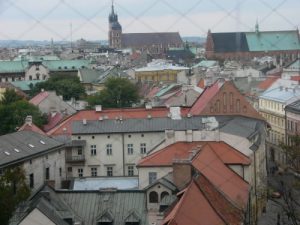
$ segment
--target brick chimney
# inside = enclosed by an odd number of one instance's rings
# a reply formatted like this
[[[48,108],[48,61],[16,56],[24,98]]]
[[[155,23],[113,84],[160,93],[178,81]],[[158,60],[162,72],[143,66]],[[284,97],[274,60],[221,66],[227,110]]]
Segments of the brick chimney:
[[[173,180],[178,189],[181,190],[186,187],[187,183],[188,185],[192,178],[192,168],[190,160],[175,160],[173,163]]]
[[[30,115],[26,116],[25,121],[26,124],[30,126],[32,126],[32,117],[33,116]]]

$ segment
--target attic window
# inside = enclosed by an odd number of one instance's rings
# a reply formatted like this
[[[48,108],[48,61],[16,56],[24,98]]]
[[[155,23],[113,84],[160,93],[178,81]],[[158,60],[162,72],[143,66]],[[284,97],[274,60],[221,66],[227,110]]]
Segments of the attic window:
[[[85,68],[85,66],[81,66],[81,68]]]
[[[40,140],[40,143],[44,145],[45,145],[45,142],[42,140]]]
[[[72,66],[72,69],[75,69],[75,66]]]
[[[61,66],[59,66],[58,69],[61,69]]]
[[[6,151],[4,152],[8,157],[10,154],[10,153]]]
[[[69,67],[65,66],[64,69],[67,69]]]
[[[14,148],[14,151],[18,153],[20,152],[20,150],[16,148]]]
[[[28,147],[34,148],[35,146],[31,144],[27,144],[30,146]]]

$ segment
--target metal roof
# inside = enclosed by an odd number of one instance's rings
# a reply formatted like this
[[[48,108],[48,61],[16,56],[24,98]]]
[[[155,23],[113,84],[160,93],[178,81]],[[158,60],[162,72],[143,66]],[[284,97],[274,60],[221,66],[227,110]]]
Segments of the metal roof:
[[[81,219],[82,217],[83,224],[87,224],[92,225],[97,224],[97,221],[105,219],[109,214],[112,218],[114,224],[125,224],[125,220],[134,212],[138,218],[141,224],[146,225],[148,224],[147,218],[146,203],[146,196],[144,192],[138,191],[124,191],[108,192],[110,191],[103,192],[58,192],[58,194],[76,213]]]
[[[266,31],[255,33],[257,32],[246,32],[246,37],[249,48],[249,51],[272,51],[293,50],[300,50],[300,45],[298,33],[296,30],[292,30],[294,31]]]
[[[205,128],[202,122],[201,117],[192,117],[190,118],[183,118],[180,120],[173,120],[170,118],[141,119],[108,120],[99,121],[86,121],[86,124],[83,123],[83,121],[74,121],[72,124],[72,128],[73,134],[97,134],[118,133],[141,132],[163,131],[168,130],[196,130]]]
[[[42,64],[46,66],[50,71],[64,71],[77,70],[81,68],[88,68],[90,65],[90,61],[88,60],[52,60],[50,61],[43,61],[43,63]]]
[[[98,190],[108,188],[114,188],[119,190],[123,190],[138,189],[138,178],[136,177],[100,177],[102,178],[96,177],[98,178],[83,178],[75,179],[74,181],[73,190]]]
[[[28,62],[26,61],[0,61],[0,73],[24,73],[26,68],[28,67]]]
[[[296,100],[300,98],[300,89],[295,88],[279,87],[269,90],[271,89],[266,90],[260,97],[260,98],[268,100],[276,101],[285,104],[287,104],[294,100]]]
[[[23,80],[21,81],[16,81],[10,82],[12,85],[24,91],[29,91],[31,90],[31,86],[30,88],[31,84],[33,88],[37,83],[43,82],[43,80],[31,80],[27,81]]]
[[[0,167],[4,167],[8,165],[16,163],[33,157],[39,154],[44,154],[52,150],[63,146],[63,144],[47,136],[37,133],[30,131],[24,131],[26,130],[0,136]]]

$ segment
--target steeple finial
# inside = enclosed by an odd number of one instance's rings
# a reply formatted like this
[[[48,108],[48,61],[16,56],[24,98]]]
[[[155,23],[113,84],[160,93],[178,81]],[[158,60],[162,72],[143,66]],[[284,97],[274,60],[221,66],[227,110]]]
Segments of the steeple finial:
[[[255,30],[255,31],[258,35],[259,31],[259,28],[258,19],[256,19]]]
[[[114,0],[112,0],[112,6],[111,4],[112,14],[114,14]]]

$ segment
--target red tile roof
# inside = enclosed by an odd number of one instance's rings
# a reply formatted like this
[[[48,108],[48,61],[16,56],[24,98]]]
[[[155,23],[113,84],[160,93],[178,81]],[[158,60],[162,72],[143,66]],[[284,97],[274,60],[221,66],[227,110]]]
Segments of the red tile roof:
[[[83,110],[78,112],[67,118],[61,123],[59,125],[48,132],[49,135],[57,135],[66,134],[70,135],[72,133],[71,129],[71,125],[73,121],[79,121],[84,119],[89,120],[98,120],[100,116],[105,119],[114,119],[117,117],[125,119],[136,118],[147,118],[148,114],[152,116],[152,118],[163,117],[168,117],[169,109],[165,107],[156,107],[151,109],[139,108],[134,108],[112,109],[104,109],[100,112],[96,112],[95,110]],[[181,112],[184,117],[188,112],[189,108],[181,108]]]
[[[44,92],[41,92],[35,96],[31,99],[30,100],[29,102],[34,105],[38,105],[45,99],[49,96],[49,93],[46,91],[42,91]]]
[[[221,191],[226,196],[232,201],[241,209],[245,209],[247,205],[250,186],[247,182],[236,173],[227,166],[224,163],[220,157],[220,155],[217,155],[213,149],[209,144],[205,144],[202,148],[199,153],[195,157],[192,162],[193,167],[195,168],[202,174],[209,179],[209,181]]]
[[[24,123],[19,129],[18,131],[24,131],[22,130],[31,131],[44,135],[45,135],[47,134],[34,124],[31,124],[31,125],[27,123]]]
[[[47,132],[53,128],[57,125],[58,125],[60,121],[62,121],[64,117],[62,113],[58,112],[57,112],[54,114],[50,113],[48,116],[48,122],[43,128],[45,132]]]
[[[179,201],[172,210],[167,216],[164,220],[162,224],[165,225],[200,225],[198,224],[205,225],[225,225],[226,223],[224,222],[213,208],[210,203],[204,195],[199,189],[196,183],[192,181],[183,195]]]
[[[197,141],[195,142],[178,142],[170,145],[152,154],[145,157],[139,161],[138,166],[141,167],[165,166],[172,166],[173,160],[176,159],[188,159],[191,153],[191,150],[195,149],[200,146],[210,145],[212,151],[214,151],[216,155],[218,155],[224,164],[232,164],[249,165],[251,162],[249,158],[231,146],[224,142],[205,142]]]
[[[226,81],[224,84],[222,80],[217,80],[212,86],[205,89],[196,101],[190,110],[190,114],[195,115],[210,116],[231,115],[235,115],[258,119],[263,121],[264,119],[253,107],[246,99],[246,97],[241,94],[234,84],[230,81]]]
[[[189,112],[193,115],[198,115],[204,110],[207,105],[218,92],[222,84],[220,81],[216,81],[213,85],[206,88],[199,97],[194,104]]]
[[[258,88],[262,90],[267,90],[276,80],[280,78],[281,77],[275,76],[269,76],[271,77],[267,77],[266,80],[263,81],[258,84]]]
[[[228,200],[204,175],[199,175],[199,177],[193,179],[183,194],[180,199],[167,215],[163,221],[162,225],[183,225],[187,224],[216,225],[228,224],[233,225],[237,225],[242,224],[243,220],[243,211],[235,207],[230,200]]]
[[[296,76],[291,76],[291,80],[296,81],[300,81],[300,75]]]

